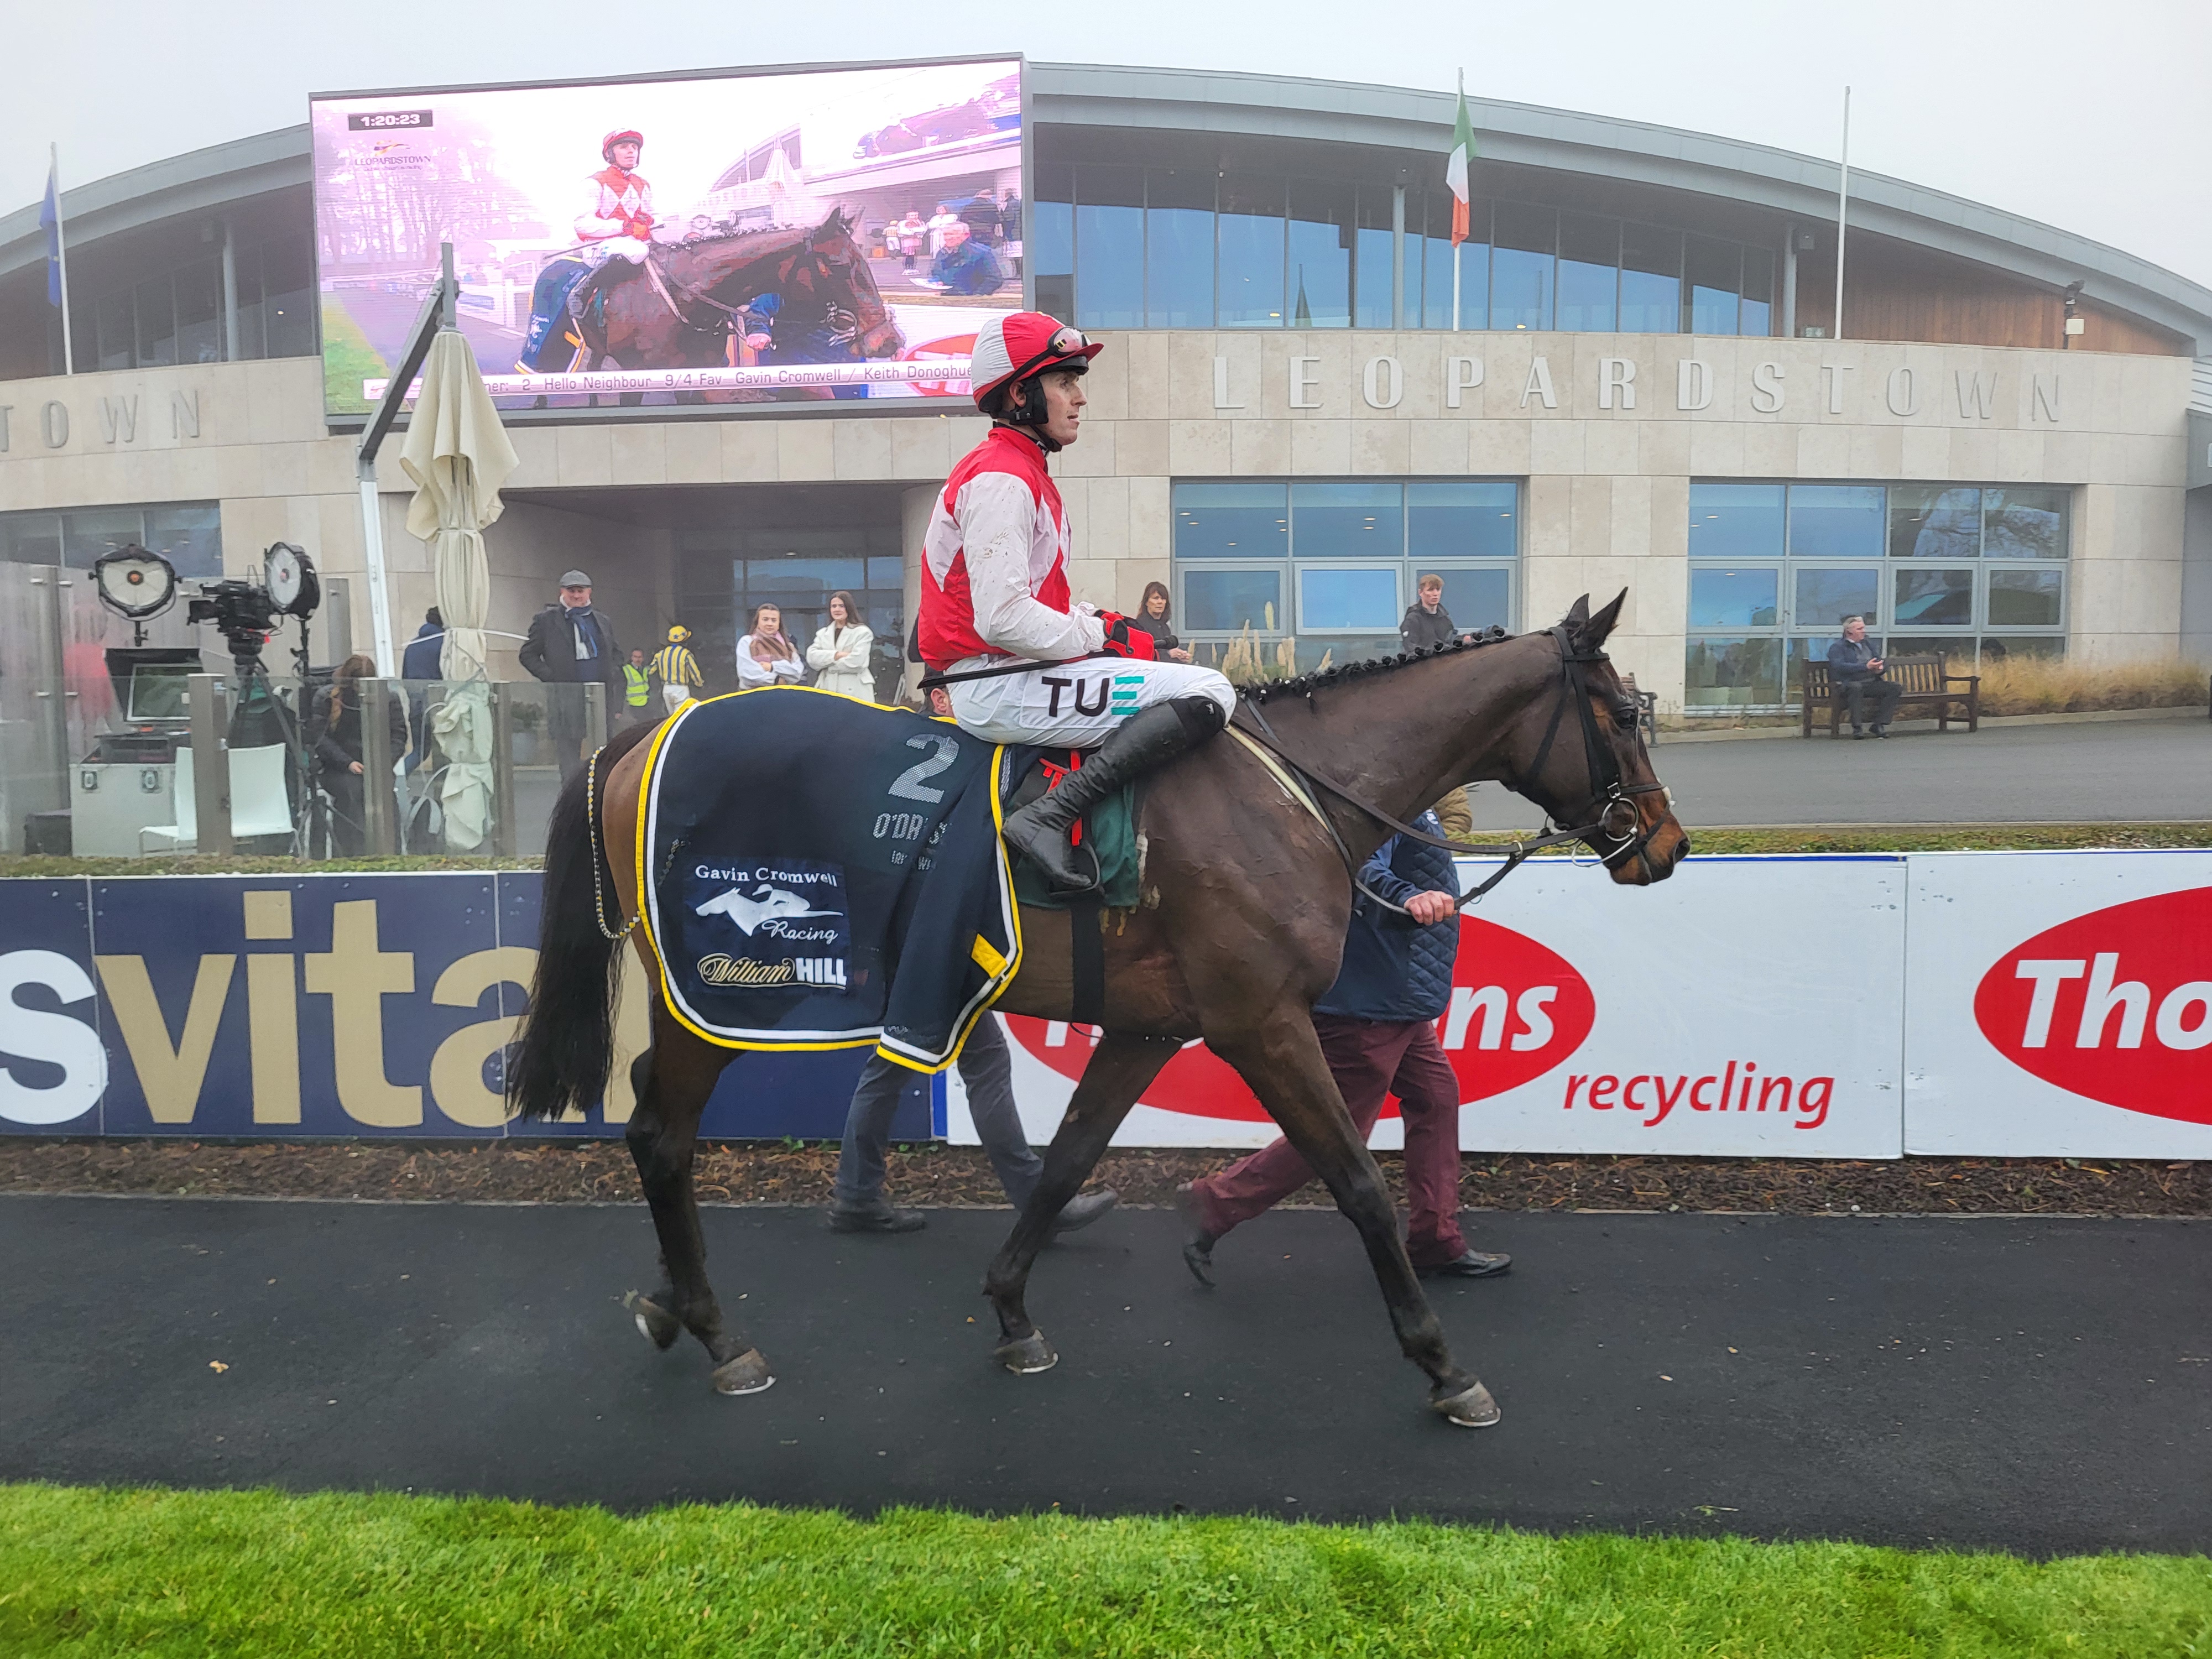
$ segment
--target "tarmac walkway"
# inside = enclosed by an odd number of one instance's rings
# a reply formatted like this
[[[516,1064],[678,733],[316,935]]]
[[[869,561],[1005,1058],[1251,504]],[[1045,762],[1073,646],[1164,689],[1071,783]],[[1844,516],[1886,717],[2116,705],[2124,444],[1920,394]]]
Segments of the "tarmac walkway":
[[[1932,721],[1901,724],[1889,740],[1785,737],[1660,742],[1651,754],[1659,775],[1674,792],[1676,811],[1694,836],[1697,826],[2212,821],[2212,720],[2200,718],[2018,726],[1938,732]],[[1476,825],[1482,830],[1534,829],[1540,811],[1497,785],[1484,784],[1473,793]]]
[[[1516,1254],[1510,1278],[1435,1287],[1449,1335],[1502,1401],[1504,1423],[1480,1433],[1452,1429],[1424,1410],[1422,1379],[1398,1357],[1350,1230],[1325,1212],[1269,1215],[1219,1246],[1216,1292],[1188,1279],[1170,1212],[1121,1212],[1047,1254],[1031,1306],[1064,1357],[1052,1373],[1020,1379],[994,1367],[980,1273],[1009,1222],[1006,1212],[935,1212],[927,1232],[893,1239],[830,1236],[815,1211],[715,1208],[704,1219],[721,1298],[770,1358],[779,1381],[759,1397],[718,1398],[696,1343],[659,1355],[638,1337],[617,1298],[651,1273],[653,1238],[643,1206],[492,1206],[13,1196],[0,1200],[0,1479],[476,1492],[634,1508],[679,1500],[999,1510],[1257,1512],[1327,1519],[1414,1515],[1559,1529],[1597,1528],[2068,1551],[2212,1548],[2212,1338],[2203,1313],[2206,1222],[1519,1213],[1470,1217],[1477,1244]]]

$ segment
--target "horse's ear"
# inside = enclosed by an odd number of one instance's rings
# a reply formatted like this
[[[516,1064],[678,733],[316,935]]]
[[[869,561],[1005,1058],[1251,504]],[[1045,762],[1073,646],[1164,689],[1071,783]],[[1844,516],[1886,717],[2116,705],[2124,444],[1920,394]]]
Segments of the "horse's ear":
[[[1615,599],[1593,616],[1588,612],[1587,596],[1578,600],[1567,622],[1572,635],[1584,650],[1600,650],[1617,623],[1627,595],[1627,588],[1624,587]]]
[[[844,208],[841,205],[832,209],[830,214],[817,229],[816,240],[832,239],[849,234],[849,226]]]

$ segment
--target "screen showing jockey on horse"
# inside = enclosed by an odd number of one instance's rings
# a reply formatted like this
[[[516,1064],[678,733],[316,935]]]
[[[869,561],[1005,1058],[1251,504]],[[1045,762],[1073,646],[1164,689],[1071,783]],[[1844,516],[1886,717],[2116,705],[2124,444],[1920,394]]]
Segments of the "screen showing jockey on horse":
[[[497,407],[586,410],[613,405],[967,398],[967,359],[983,322],[1022,303],[1024,204],[1022,64],[1012,60],[709,76],[631,82],[332,95],[313,100],[313,174],[328,413],[363,413],[380,398],[441,266],[441,240],[451,241],[460,290],[457,321]]]

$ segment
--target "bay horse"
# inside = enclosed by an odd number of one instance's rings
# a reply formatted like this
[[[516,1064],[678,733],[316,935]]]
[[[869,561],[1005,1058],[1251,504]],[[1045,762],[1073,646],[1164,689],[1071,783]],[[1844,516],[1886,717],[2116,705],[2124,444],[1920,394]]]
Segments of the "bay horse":
[[[1199,1037],[1239,1073],[1360,1232],[1402,1350],[1431,1379],[1430,1407],[1453,1424],[1485,1427],[1500,1416],[1489,1390],[1455,1363],[1407,1255],[1382,1179],[1333,1083],[1310,1012],[1337,974],[1358,866],[1396,827],[1458,784],[1496,779],[1526,796],[1598,854],[1615,883],[1642,885],[1666,878],[1689,848],[1638,735],[1636,708],[1601,650],[1627,594],[1591,616],[1585,597],[1550,631],[1473,637],[1380,663],[1354,664],[1242,693],[1232,729],[1147,780],[1138,817],[1140,908],[1114,914],[1103,929],[1103,1032],[1048,1149],[1042,1178],[984,1281],[1000,1326],[997,1359],[1021,1374],[1047,1370],[1057,1358],[1024,1305],[1029,1271],[1062,1206],[1077,1194],[1137,1097],[1185,1042]],[[618,919],[639,912],[635,851],[645,762],[641,726],[619,735],[559,798],[549,830],[537,979],[508,1091],[519,1115],[546,1118],[599,1101],[612,1063],[611,1011],[620,968]],[[626,1298],[644,1335],[665,1350],[687,1328],[707,1347],[719,1391],[753,1393],[774,1380],[757,1348],[726,1323],[708,1280],[691,1173],[700,1114],[731,1052],[690,1034],[655,995],[651,1048],[633,1064],[635,1106],[625,1132],[661,1245],[659,1288]],[[1076,1016],[1072,911],[1024,908],[1020,966],[996,1006],[1050,1020]],[[641,964],[659,982],[643,930],[630,931]]]
[[[610,283],[617,264],[611,260],[594,278],[604,300],[580,308],[585,370],[611,365],[626,369],[724,367],[733,313],[749,301],[771,292],[780,295],[779,326],[820,327],[850,343],[863,358],[892,357],[905,345],[902,335],[880,295],[871,267],[842,208],[817,226],[750,230],[654,250],[648,267]]]

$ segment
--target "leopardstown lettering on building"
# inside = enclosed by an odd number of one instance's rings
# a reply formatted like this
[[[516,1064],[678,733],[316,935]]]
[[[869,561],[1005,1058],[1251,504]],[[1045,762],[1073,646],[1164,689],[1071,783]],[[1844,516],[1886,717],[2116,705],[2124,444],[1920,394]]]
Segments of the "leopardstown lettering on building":
[[[1741,371],[1748,412],[1763,416],[1806,412],[1850,419],[1911,419],[1926,415],[1968,425],[1995,422],[2004,395],[2019,398],[2025,425],[2060,425],[2063,377],[2059,372],[2011,371],[1992,366],[1941,371],[1901,364],[1874,374],[1855,362],[1829,362],[1798,366],[1794,385],[1790,366],[1777,359],[1759,359]],[[1711,358],[1659,353],[1656,377],[1633,356],[1599,355],[1592,362],[1579,388],[1567,378],[1576,360],[1537,352],[1520,374],[1514,409],[1531,414],[1559,411],[1564,392],[1579,411],[1702,413],[1735,402],[1728,372]],[[1359,401],[1370,411],[1390,411],[1404,404],[1411,375],[1426,375],[1444,410],[1495,415],[1496,401],[1469,397],[1487,384],[1486,357],[1455,349],[1449,342],[1419,356],[1370,356],[1358,362],[1354,375]],[[1213,358],[1213,406],[1217,411],[1277,413],[1324,409],[1330,391],[1348,398],[1349,387],[1332,386],[1323,356],[1291,354],[1286,375],[1263,395],[1249,383],[1261,377],[1257,369],[1240,373],[1226,354]]]

